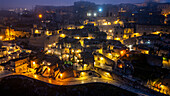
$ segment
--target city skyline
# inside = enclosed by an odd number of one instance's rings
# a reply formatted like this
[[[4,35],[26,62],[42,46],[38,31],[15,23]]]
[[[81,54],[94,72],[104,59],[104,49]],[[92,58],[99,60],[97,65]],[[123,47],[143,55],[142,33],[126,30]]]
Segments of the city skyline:
[[[4,9],[17,8],[26,8],[31,9],[37,5],[41,5],[56,6],[67,6],[75,4],[73,3],[79,1],[84,1],[82,0],[61,0],[63,1],[59,0],[26,0],[28,1],[22,0],[2,0],[0,6],[1,6],[0,9]],[[145,0],[83,0],[85,1],[93,2],[97,4],[113,4],[128,3],[141,3],[145,1]],[[161,2],[170,2],[170,0],[161,0]]]

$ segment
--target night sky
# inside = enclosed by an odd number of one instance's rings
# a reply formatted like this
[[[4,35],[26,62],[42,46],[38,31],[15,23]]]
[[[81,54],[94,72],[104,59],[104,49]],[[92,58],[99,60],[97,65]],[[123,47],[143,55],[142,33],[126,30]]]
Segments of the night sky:
[[[80,1],[78,0],[0,0],[0,9],[9,8],[17,8],[21,7],[22,8],[29,8],[29,9],[35,6],[36,5],[48,5],[61,6],[74,5],[72,4],[76,1]],[[127,3],[141,3],[145,1],[143,0],[85,0],[83,1],[88,1],[95,2],[97,4],[112,4]],[[170,1],[170,0],[165,0],[168,2]]]

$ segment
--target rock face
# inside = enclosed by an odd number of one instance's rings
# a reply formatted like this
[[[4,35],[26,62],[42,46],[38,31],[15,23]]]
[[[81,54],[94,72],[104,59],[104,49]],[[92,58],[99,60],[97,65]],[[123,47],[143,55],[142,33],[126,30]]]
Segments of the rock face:
[[[0,82],[0,90],[1,94],[5,94],[0,96],[136,96],[136,94],[132,93],[114,86],[106,84],[98,83],[94,83],[81,85],[65,86],[60,86],[48,84],[37,80],[31,79],[27,77],[23,76],[11,76],[3,78]]]

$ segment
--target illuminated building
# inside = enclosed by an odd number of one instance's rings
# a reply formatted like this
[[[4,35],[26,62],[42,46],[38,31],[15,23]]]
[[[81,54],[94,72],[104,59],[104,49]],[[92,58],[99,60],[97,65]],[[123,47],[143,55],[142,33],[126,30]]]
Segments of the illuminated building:
[[[94,59],[95,65],[93,66],[102,66],[103,63],[103,67],[105,64],[113,65],[113,69],[115,66],[115,65],[114,61],[108,58],[102,54],[98,53],[93,53],[94,57]]]
[[[25,58],[21,58],[13,60],[12,61],[10,64],[9,69],[10,70],[11,70],[17,73],[26,72],[27,72],[28,67],[27,69],[28,63],[28,58],[27,57]]]
[[[13,29],[9,28],[5,29],[5,34],[2,36],[0,36],[0,40],[8,41],[11,40],[15,40],[15,37],[25,37],[29,36],[29,32],[17,31]]]

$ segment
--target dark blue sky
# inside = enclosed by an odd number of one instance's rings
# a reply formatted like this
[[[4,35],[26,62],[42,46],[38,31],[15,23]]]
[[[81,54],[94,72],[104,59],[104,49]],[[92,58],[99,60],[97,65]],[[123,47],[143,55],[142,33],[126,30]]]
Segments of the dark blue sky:
[[[18,7],[27,8],[31,8],[36,5],[48,5],[61,6],[66,5],[64,6],[70,5],[74,5],[72,4],[76,1],[80,1],[78,0],[0,0],[0,9],[5,8],[17,8],[15,7],[20,8]],[[127,3],[140,3],[145,1],[143,0],[85,0],[83,1],[88,1],[95,2],[97,4],[112,4]],[[165,0],[169,2],[170,0]]]

